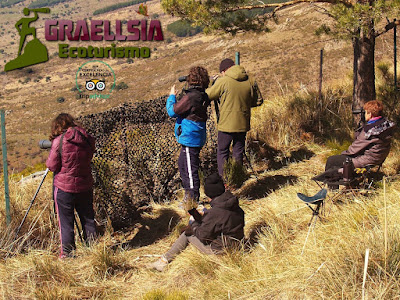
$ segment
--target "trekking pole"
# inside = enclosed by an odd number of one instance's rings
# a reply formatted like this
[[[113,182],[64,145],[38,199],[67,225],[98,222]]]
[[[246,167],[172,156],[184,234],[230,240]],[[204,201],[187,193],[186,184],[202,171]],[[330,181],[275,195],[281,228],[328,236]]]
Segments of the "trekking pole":
[[[214,100],[215,111],[217,120],[217,124],[219,121],[219,109],[218,104],[216,100]]]
[[[21,223],[17,229],[16,232],[14,241],[17,238],[18,234],[24,223],[31,208],[41,187],[49,171],[49,169],[47,168],[40,183],[32,200],[29,206]]]

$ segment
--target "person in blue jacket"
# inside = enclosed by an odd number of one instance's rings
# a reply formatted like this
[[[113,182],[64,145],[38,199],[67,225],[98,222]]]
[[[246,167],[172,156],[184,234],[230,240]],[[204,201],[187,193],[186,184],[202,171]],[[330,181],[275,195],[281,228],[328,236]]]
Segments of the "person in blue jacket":
[[[200,161],[199,157],[200,151],[206,140],[206,132],[207,108],[210,102],[205,91],[209,84],[209,78],[207,70],[199,66],[191,68],[187,77],[188,87],[183,93],[183,96],[178,102],[176,97],[175,86],[172,86],[166,106],[167,112],[170,117],[176,118],[175,129],[175,134],[178,143],[182,145],[178,161],[178,165],[183,187],[185,190],[184,204],[190,201],[199,201],[199,196],[200,182],[198,172]]]

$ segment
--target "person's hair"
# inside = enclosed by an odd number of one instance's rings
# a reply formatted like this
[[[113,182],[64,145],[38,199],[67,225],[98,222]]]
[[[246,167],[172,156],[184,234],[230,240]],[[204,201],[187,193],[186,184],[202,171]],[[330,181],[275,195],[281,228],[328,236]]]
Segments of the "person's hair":
[[[198,66],[194,67],[192,67],[189,72],[189,74],[187,78],[189,85],[196,86],[200,86],[203,88],[207,88],[209,84],[209,76],[207,71],[205,68]]]
[[[371,113],[372,117],[376,117],[381,116],[384,108],[382,102],[377,100],[373,100],[364,104],[364,110],[370,113]]]
[[[76,125],[74,118],[69,114],[65,113],[61,113],[52,121],[51,128],[51,133],[50,138],[49,136],[50,141],[54,140],[55,138],[66,131],[67,131],[67,129],[71,127],[75,127]]]

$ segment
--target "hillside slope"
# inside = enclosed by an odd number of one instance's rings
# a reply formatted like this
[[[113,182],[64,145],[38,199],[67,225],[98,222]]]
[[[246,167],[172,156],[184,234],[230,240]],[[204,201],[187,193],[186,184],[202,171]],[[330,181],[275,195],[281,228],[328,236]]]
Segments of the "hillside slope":
[[[324,86],[346,80],[352,69],[352,51],[350,41],[336,41],[329,37],[318,38],[313,32],[322,22],[331,22],[313,6],[301,5],[281,11],[278,24],[271,24],[272,33],[253,33],[239,34],[234,37],[225,35],[210,36],[198,35],[186,38],[176,38],[166,31],[166,26],[175,19],[164,14],[158,1],[149,1],[149,15],[158,14],[163,27],[164,42],[134,42],[129,45],[150,47],[152,52],[151,57],[147,59],[135,59],[131,65],[124,59],[103,59],[114,69],[117,84],[123,82],[129,85],[127,89],[112,92],[111,98],[106,100],[92,99],[88,100],[76,99],[77,92],[72,90],[75,86],[75,75],[80,66],[88,60],[83,59],[59,58],[56,54],[59,42],[47,42],[50,58],[49,62],[23,69],[0,74],[0,80],[3,88],[0,92],[0,106],[7,111],[7,129],[10,166],[17,171],[43,161],[47,154],[38,150],[37,141],[48,136],[51,121],[58,113],[67,111],[76,116],[103,111],[124,102],[134,102],[156,98],[167,93],[171,85],[176,84],[179,76],[186,74],[191,66],[204,65],[212,75],[218,72],[219,61],[226,57],[234,58],[235,52],[240,51],[242,65],[256,77],[261,90],[266,98],[276,94],[285,94],[301,90],[316,90],[318,86],[320,48],[324,50]],[[22,16],[21,9],[30,2],[24,1],[14,7],[3,9],[5,35],[0,41],[0,49],[5,49],[4,53],[0,54],[1,70],[4,60],[8,61],[16,56],[18,37],[13,24]],[[48,18],[60,17],[75,20],[92,17],[92,12],[101,4],[95,0],[83,1],[79,0],[56,5]],[[115,20],[142,19],[135,11],[137,5],[93,17],[95,19]],[[391,60],[392,51],[390,35],[384,35],[378,39],[376,61]],[[38,36],[43,37],[44,23],[38,22]],[[90,42],[71,42],[72,45],[87,46]],[[56,102],[59,97],[63,97],[66,102],[60,103]],[[95,46],[110,46],[108,42],[100,43]],[[15,40],[15,45],[9,43]]]

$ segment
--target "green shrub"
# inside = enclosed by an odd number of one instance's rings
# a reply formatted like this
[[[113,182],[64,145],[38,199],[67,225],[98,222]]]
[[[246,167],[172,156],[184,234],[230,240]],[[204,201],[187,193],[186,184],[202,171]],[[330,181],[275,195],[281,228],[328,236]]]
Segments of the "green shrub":
[[[45,163],[38,163],[33,166],[26,167],[25,169],[18,173],[13,174],[9,177],[13,179],[19,180],[23,177],[26,177],[32,174],[40,171],[44,171],[46,168],[46,167]]]
[[[25,84],[31,81],[31,78],[30,77],[26,77],[24,81],[21,83]]]
[[[339,155],[344,151],[348,149],[352,142],[349,140],[339,142],[336,140],[329,140],[326,142],[326,146],[330,149],[331,149],[331,154],[329,155]]]
[[[193,27],[191,22],[183,20],[179,20],[172,23],[167,26],[167,30],[175,34],[176,36],[181,37],[193,36],[203,31],[203,27],[199,26]]]
[[[326,35],[330,34],[331,30],[330,27],[325,24],[322,24],[321,26],[316,29],[314,33],[316,34],[314,35],[320,36],[324,34]]]
[[[147,1],[145,0],[134,0],[132,1],[124,2],[111,5],[94,11],[92,15],[96,15],[112,11],[122,8],[145,2]]]
[[[270,98],[269,101],[260,107],[255,109],[252,115],[252,130],[249,135],[253,139],[266,144],[275,149],[285,150],[286,149],[292,151],[293,147],[302,146],[305,141],[313,141],[319,143],[323,143],[329,140],[336,140],[340,143],[349,140],[353,140],[354,134],[353,117],[351,112],[352,98],[350,88],[348,85],[333,89],[329,88],[322,95],[322,99],[320,100],[316,91],[307,91],[307,93],[298,93],[294,96],[290,95],[278,96]]]
[[[287,109],[288,116],[297,116],[297,127],[305,132],[310,132],[324,139],[336,138],[340,141],[351,139],[350,132],[353,131],[352,125],[351,102],[351,96],[345,94],[345,90],[332,90],[328,89],[322,96],[322,99],[320,100],[317,92],[310,92],[308,95],[296,96],[289,101]],[[294,122],[293,117],[289,121]]]
[[[224,182],[229,186],[231,186],[237,188],[241,186],[248,178],[249,176],[244,166],[238,163],[233,159],[230,159],[225,163],[224,168]]]
[[[76,91],[77,92],[80,90],[82,90],[83,86],[79,84],[78,87],[76,85],[69,90],[74,92]],[[79,86],[79,90],[78,88]]]
[[[23,0],[1,0],[0,3],[0,8],[9,7],[21,2],[23,2]]]
[[[63,3],[68,1],[70,0],[37,0],[35,1],[34,1],[27,7],[32,8],[36,8],[47,7],[56,5],[60,3]]]
[[[400,119],[400,109],[398,103],[398,99],[400,99],[400,91],[395,87],[394,82],[394,74],[390,70],[390,63],[380,62],[377,66],[379,80],[377,86],[377,99],[382,101],[384,105],[385,109],[384,114],[390,119],[394,121],[399,125]],[[399,78],[396,80],[399,81]]]
[[[120,82],[117,86],[116,84],[115,90],[120,91],[118,90],[123,90],[128,88],[128,85],[124,82]]]

